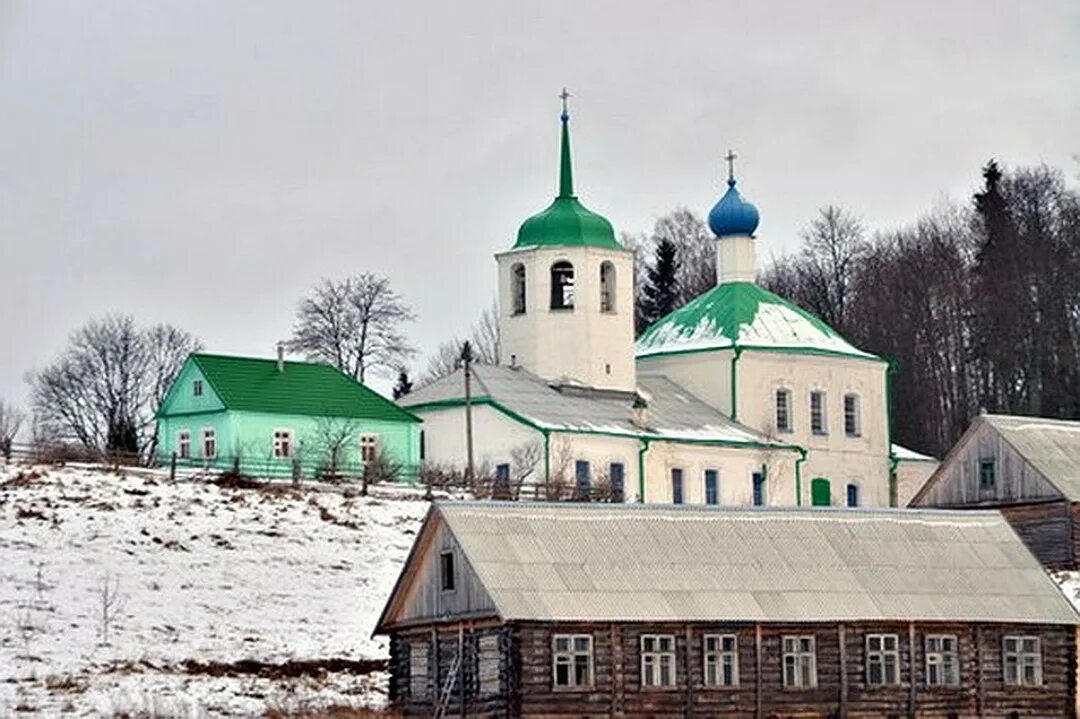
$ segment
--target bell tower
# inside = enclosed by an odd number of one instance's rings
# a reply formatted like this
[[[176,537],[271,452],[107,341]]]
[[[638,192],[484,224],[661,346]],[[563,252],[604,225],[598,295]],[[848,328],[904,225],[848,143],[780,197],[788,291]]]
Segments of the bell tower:
[[[549,381],[608,390],[635,392],[636,380],[633,341],[633,253],[623,248],[617,241],[610,221],[582,206],[574,191],[567,101],[570,95],[563,89],[562,100],[559,183],[557,196],[547,208],[526,220],[519,229],[514,247],[496,255],[499,275],[499,319],[503,364],[521,367]]]

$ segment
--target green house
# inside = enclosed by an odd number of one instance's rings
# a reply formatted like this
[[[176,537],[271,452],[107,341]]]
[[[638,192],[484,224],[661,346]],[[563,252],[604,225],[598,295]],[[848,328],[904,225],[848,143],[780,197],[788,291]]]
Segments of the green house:
[[[361,476],[366,468],[391,469],[394,476],[407,481],[415,480],[421,460],[421,420],[328,364],[196,353],[189,356],[157,411],[159,437],[158,462],[168,464],[175,458],[179,465],[227,469],[236,467],[249,475],[279,477],[299,474],[308,478],[332,474],[348,478]]]

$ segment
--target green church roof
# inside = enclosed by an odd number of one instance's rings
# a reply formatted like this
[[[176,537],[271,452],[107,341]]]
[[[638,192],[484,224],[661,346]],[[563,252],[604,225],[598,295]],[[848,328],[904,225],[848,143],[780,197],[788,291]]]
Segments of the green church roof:
[[[562,122],[559,194],[550,206],[541,212],[527,219],[520,227],[514,248],[522,248],[542,246],[591,246],[615,249],[623,249],[616,239],[612,225],[608,220],[584,207],[574,194],[568,122],[570,117],[564,108],[561,118]]]
[[[728,282],[713,288],[653,324],[636,341],[636,356],[640,358],[669,354],[741,347],[782,351],[821,353],[876,360],[876,356],[858,349],[818,318],[794,304],[750,282]]]
[[[279,371],[276,359],[268,359],[195,353],[189,358],[198,368],[227,409],[262,413],[340,417],[393,421],[420,422],[418,418],[332,366],[320,363],[285,361],[283,371]]]

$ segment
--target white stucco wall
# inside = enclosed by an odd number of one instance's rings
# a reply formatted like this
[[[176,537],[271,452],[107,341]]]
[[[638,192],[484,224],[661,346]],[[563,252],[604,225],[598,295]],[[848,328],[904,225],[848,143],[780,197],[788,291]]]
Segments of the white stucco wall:
[[[896,471],[898,506],[906,507],[913,497],[922,487],[938,467],[940,463],[936,461],[918,460],[902,460],[897,463]]]
[[[633,346],[633,254],[627,251],[588,247],[545,247],[505,252],[497,255],[499,278],[498,302],[503,364],[516,363],[544,379],[572,378],[593,387],[633,391],[636,385]],[[575,298],[573,309],[550,310],[551,265],[567,260],[574,266]],[[600,268],[605,261],[615,266],[615,306],[612,312],[601,312]],[[522,314],[513,314],[512,269],[519,262],[526,268],[526,311]]]
[[[790,451],[778,450],[746,449],[665,442],[652,442],[646,455],[646,501],[654,503],[671,503],[673,494],[672,469],[683,469],[684,501],[688,504],[705,504],[705,471],[711,469],[718,471],[719,504],[730,506],[751,506],[753,502],[753,474],[765,468],[766,481],[764,496],[766,506],[795,506],[795,464],[798,454]]]

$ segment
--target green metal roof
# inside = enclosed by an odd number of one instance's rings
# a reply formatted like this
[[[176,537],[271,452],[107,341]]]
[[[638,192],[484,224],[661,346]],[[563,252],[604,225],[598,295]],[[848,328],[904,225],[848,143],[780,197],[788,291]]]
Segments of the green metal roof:
[[[876,357],[853,346],[834,330],[809,312],[751,282],[728,282],[713,288],[650,326],[639,338],[636,345],[637,358],[667,354],[739,347],[787,351],[808,351],[872,359]]]
[[[559,194],[550,206],[541,212],[527,219],[520,227],[514,248],[545,246],[593,246],[614,249],[623,249],[616,239],[612,225],[608,220],[584,207],[574,194],[568,123],[569,117],[565,111],[561,117],[562,125]]]
[[[422,420],[328,364],[290,361],[284,362],[284,371],[278,371],[277,360],[196,353],[188,357],[199,369],[228,410],[283,414],[358,418],[376,420],[418,422]]]

